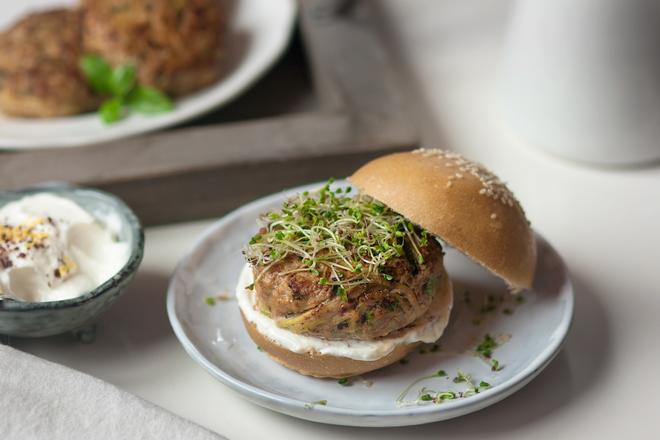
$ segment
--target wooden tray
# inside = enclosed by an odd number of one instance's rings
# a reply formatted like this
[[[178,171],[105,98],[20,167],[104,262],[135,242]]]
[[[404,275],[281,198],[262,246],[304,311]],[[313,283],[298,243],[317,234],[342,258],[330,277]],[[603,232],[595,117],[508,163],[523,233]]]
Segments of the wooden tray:
[[[302,183],[347,175],[363,162],[384,152],[414,146],[419,143],[419,131],[413,124],[400,75],[393,67],[392,57],[379,33],[377,14],[370,1],[306,0],[301,2],[299,29],[284,57],[270,73],[245,95],[225,108],[187,124],[168,130],[111,143],[80,148],[22,152],[0,152],[0,189],[14,189],[39,182],[57,180],[98,187],[116,194],[125,200],[147,225],[174,222],[220,215],[255,197]]]

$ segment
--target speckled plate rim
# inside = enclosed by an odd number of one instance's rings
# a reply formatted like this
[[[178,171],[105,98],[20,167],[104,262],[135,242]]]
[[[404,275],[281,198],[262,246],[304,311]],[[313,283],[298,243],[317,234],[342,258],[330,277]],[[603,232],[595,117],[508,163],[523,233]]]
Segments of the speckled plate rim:
[[[117,278],[123,278],[137,271],[142,260],[144,252],[145,237],[141,223],[133,211],[119,198],[109,193],[90,187],[83,187],[61,182],[54,182],[12,191],[2,191],[0,194],[10,194],[20,196],[26,196],[42,192],[49,192],[65,196],[72,193],[88,193],[100,198],[116,208],[119,214],[126,219],[135,238],[128,261],[124,265],[115,275],[94,289],[84,294],[74,298],[65,300],[30,303],[17,301],[10,299],[3,299],[0,303],[0,309],[9,311],[26,312],[37,310],[47,310],[60,309],[77,306],[102,294],[115,285]],[[6,203],[0,201],[0,208]]]
[[[299,418],[324,423],[348,426],[377,427],[404,426],[422,424],[449,419],[477,411],[498,402],[519,390],[533,379],[552,361],[562,348],[572,324],[574,313],[574,290],[570,275],[562,259],[556,251],[540,234],[536,233],[537,240],[543,243],[558,256],[560,264],[559,270],[566,275],[564,288],[561,293],[566,296],[566,309],[561,321],[554,331],[555,338],[553,342],[540,351],[531,363],[516,375],[498,385],[469,398],[443,402],[442,406],[423,406],[405,407],[388,410],[362,410],[350,409],[328,405],[316,405],[311,408],[309,402],[276,394],[246,383],[224,371],[217,365],[205,357],[188,336],[176,312],[175,301],[177,290],[174,282],[177,273],[185,269],[194,254],[199,251],[206,241],[219,232],[232,221],[259,206],[263,206],[299,192],[316,189],[322,186],[325,182],[318,182],[286,190],[263,197],[242,206],[224,216],[214,223],[197,239],[189,253],[178,263],[168,287],[166,305],[169,320],[175,334],[190,357],[204,368],[214,377],[252,402],[264,407]],[[338,180],[338,184],[347,183]],[[339,416],[336,420],[331,416]]]

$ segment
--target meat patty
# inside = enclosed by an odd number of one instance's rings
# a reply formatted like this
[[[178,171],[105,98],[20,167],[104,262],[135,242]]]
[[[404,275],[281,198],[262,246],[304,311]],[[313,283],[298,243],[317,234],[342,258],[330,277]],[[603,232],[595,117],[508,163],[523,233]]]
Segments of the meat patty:
[[[443,254],[441,247],[436,241],[430,239],[428,245],[420,248],[425,261],[421,265],[412,258],[401,257],[389,259],[383,271],[392,277],[391,281],[383,280],[353,287],[347,292],[347,299],[340,297],[332,286],[321,283],[321,278],[330,279],[329,273],[321,273],[317,276],[306,270],[295,271],[304,267],[299,257],[289,255],[269,268],[254,267],[256,297],[258,307],[276,321],[279,326],[300,334],[329,339],[350,339],[371,340],[383,337],[414,322],[425,314],[433,299],[433,283],[444,274],[442,262]]]
[[[215,81],[219,75],[219,62],[223,22],[223,12],[220,0],[83,0],[84,15],[83,24],[85,45],[87,52],[99,54],[113,64],[132,64],[136,66],[140,83],[152,86],[172,95],[182,95],[204,87]]]
[[[56,9],[28,15],[0,34],[0,109],[7,114],[28,117],[49,117],[74,114],[91,110],[98,105],[98,99],[90,90],[78,67],[82,52],[81,33],[81,15],[77,10]]]

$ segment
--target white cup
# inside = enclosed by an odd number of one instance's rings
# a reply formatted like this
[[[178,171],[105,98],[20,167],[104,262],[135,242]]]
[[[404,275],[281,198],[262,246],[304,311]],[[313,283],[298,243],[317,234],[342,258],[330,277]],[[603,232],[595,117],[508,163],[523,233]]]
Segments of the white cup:
[[[520,0],[516,3],[501,65],[498,91],[503,112],[508,123],[527,140],[543,149],[568,158],[601,164],[620,165],[640,163],[660,159],[660,0]]]

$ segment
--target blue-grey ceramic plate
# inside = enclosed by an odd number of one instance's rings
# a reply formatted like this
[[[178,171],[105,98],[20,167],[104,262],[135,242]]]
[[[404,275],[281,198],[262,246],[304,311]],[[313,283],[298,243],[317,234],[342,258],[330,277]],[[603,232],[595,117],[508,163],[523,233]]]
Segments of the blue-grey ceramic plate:
[[[9,299],[0,300],[0,334],[27,337],[39,337],[53,335],[79,329],[92,322],[118,298],[126,285],[133,277],[142,259],[144,246],[144,235],[139,221],[133,212],[120,200],[114,196],[98,190],[82,188],[64,184],[53,184],[17,191],[0,193],[0,207],[10,202],[32,194],[46,191],[73,200],[97,218],[101,220],[113,214],[120,222],[118,239],[128,242],[131,250],[130,256],[126,264],[116,275],[93,290],[73,299],[58,301],[35,303],[22,302]]]
[[[311,185],[267,197],[246,205],[222,218],[202,236],[193,250],[179,265],[171,281],[167,301],[169,317],[175,333],[190,356],[217,379],[255,403],[273,410],[312,421],[353,426],[400,426],[426,423],[452,418],[478,410],[505,398],[532,380],[554,357],[560,349],[569,329],[573,313],[573,289],[561,258],[542,237],[537,236],[539,258],[534,288],[523,293],[520,301],[508,293],[503,283],[454,250],[446,249],[446,268],[454,282],[455,304],[449,326],[436,347],[431,345],[409,355],[405,364],[398,363],[353,380],[350,386],[341,386],[337,381],[304,377],[277,364],[255,346],[243,326],[236,301],[217,301],[212,307],[206,303],[206,297],[232,293],[244,262],[241,251],[256,229],[256,220],[259,214],[280,205],[285,198],[295,192],[312,189],[321,185]],[[470,375],[476,384],[483,380],[492,386],[475,395],[436,403],[416,400],[423,387],[439,391],[465,392],[467,385],[452,381],[459,371]],[[475,349],[487,333],[502,343],[492,354],[502,368],[495,372],[486,360],[475,355]],[[446,371],[447,377],[437,376],[415,383],[420,378],[435,374],[440,370]],[[402,401],[398,396],[414,383]]]

